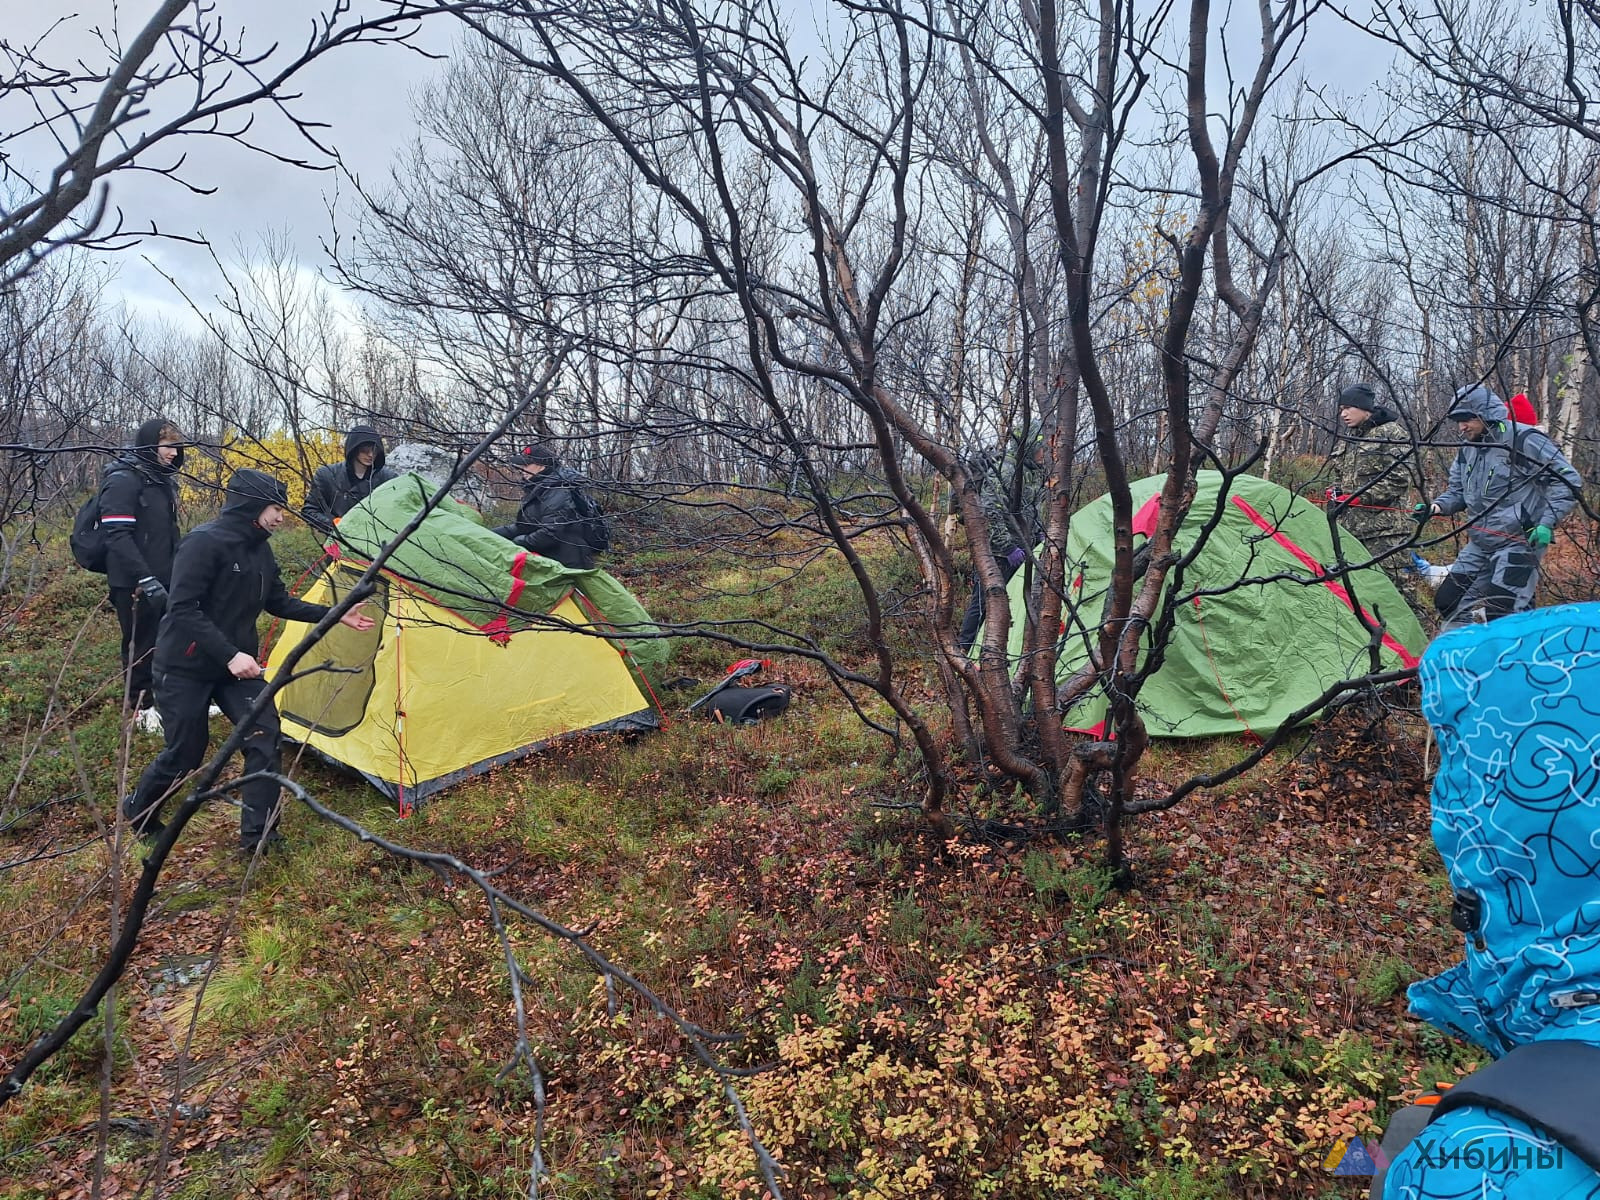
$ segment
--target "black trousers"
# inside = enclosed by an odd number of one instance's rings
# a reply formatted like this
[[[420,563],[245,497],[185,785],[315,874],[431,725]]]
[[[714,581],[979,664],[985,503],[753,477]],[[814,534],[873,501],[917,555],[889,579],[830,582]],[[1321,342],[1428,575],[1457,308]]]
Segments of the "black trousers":
[[[125,803],[125,814],[130,821],[143,822],[149,814],[159,821],[162,805],[177,782],[204,762],[209,741],[208,710],[213,700],[237,726],[268,683],[264,680],[198,678],[168,671],[156,678],[156,702],[166,741],[165,748],[145,770],[133,795]],[[240,788],[241,803],[240,844],[252,844],[259,840],[276,820],[281,790],[276,781],[260,780]],[[280,730],[276,708],[269,703],[251,726],[243,744],[244,772],[278,771]]]
[[[161,615],[131,588],[111,587],[108,596],[117,616],[121,633],[120,655],[127,684],[130,707],[136,710],[152,707],[154,703],[152,676],[153,653]]]
[[[984,592],[981,578],[975,578],[974,584],[968,606],[964,614],[958,637],[958,645],[961,650],[968,651],[972,648],[984,618]],[[1004,581],[1008,583],[1020,565],[1014,566],[1005,558],[997,557],[994,561]]]

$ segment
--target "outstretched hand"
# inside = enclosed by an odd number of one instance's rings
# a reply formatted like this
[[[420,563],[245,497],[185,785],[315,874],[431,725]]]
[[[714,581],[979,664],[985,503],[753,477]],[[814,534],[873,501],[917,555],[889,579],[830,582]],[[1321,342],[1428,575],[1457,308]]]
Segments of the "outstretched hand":
[[[363,632],[371,629],[375,624],[374,620],[362,611],[363,605],[358,605],[343,615],[340,619],[340,623],[354,630]]]

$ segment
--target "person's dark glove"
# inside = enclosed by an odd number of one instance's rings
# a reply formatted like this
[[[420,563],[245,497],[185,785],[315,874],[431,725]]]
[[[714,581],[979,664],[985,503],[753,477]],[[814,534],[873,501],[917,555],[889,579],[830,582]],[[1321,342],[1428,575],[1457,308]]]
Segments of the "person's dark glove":
[[[148,576],[141,579],[138,583],[135,590],[137,595],[142,598],[151,609],[158,613],[164,612],[168,599],[168,592],[165,586],[156,577]]]
[[[1014,570],[1020,568],[1026,556],[1025,551],[1020,547],[1015,547],[1006,556],[1006,560],[1009,566]]]
[[[1420,525],[1425,524],[1434,514],[1432,503],[1425,501],[1420,501],[1414,507],[1411,514],[1413,521]]]

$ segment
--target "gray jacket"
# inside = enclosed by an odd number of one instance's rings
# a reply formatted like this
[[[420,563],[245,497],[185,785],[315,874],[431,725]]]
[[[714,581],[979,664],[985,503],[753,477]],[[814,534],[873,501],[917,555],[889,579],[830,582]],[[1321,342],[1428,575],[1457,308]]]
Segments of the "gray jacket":
[[[1447,489],[1435,501],[1442,515],[1466,514],[1469,540],[1489,552],[1505,547],[1508,535],[1521,540],[1538,524],[1553,528],[1575,504],[1584,481],[1550,438],[1537,428],[1511,422],[1506,404],[1489,389],[1481,386],[1461,389],[1450,411],[1475,414],[1485,422],[1486,431],[1481,439],[1462,444],[1450,469]]]

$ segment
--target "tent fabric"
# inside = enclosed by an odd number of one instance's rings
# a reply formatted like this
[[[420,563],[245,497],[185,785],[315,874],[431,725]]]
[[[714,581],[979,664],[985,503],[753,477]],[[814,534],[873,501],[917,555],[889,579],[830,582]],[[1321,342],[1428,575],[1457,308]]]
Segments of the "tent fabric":
[[[1369,633],[1356,614],[1356,605],[1385,626],[1379,663],[1386,670],[1415,665],[1426,640],[1417,619],[1381,567],[1351,571],[1352,595],[1339,578],[1321,579],[1336,558],[1324,512],[1267,479],[1237,476],[1224,499],[1220,472],[1198,472],[1196,497],[1177,535],[1177,550],[1184,551],[1222,503],[1222,515],[1200,554],[1185,572],[1181,588],[1190,599],[1179,607],[1163,664],[1144,684],[1137,703],[1152,737],[1192,737],[1237,734],[1268,735],[1336,682],[1367,673]],[[1073,514],[1066,547],[1068,592],[1056,676],[1064,681],[1088,661],[1113,571],[1112,505],[1105,495]],[[1132,484],[1136,535],[1154,531],[1165,475]],[[1107,705],[1104,695],[1091,695],[1066,715],[1067,728],[1103,735]],[[1012,616],[1009,650],[1014,662],[1022,649],[1025,572],[1016,573],[1009,588]],[[1340,531],[1347,562],[1369,557],[1355,537]]]
[[[668,642],[623,634],[659,632],[636,599],[604,571],[573,571],[524,551],[482,527],[473,511],[448,500],[427,517],[380,575],[366,609],[377,623],[365,633],[337,625],[299,665],[300,675],[277,695],[283,732],[331,761],[359,772],[405,810],[435,792],[578,731],[647,729],[658,724],[645,673],[665,663]],[[314,603],[332,603],[353,587],[384,540],[406,526],[433,490],[416,476],[404,476],[381,487],[342,520],[330,550],[335,556],[305,594]],[[267,667],[274,671],[308,627],[290,622],[277,640]]]
[[[554,560],[525,551],[485,527],[477,511],[446,496],[424,522],[388,560],[386,568],[474,626],[491,633],[501,632],[517,621],[542,620],[569,591],[576,590],[602,621],[626,641],[628,656],[649,676],[665,665],[671,646],[640,604],[618,581],[602,570],[567,569]],[[369,563],[389,540],[405,528],[433,495],[437,486],[413,472],[383,485],[342,519],[329,546],[338,558]]]

